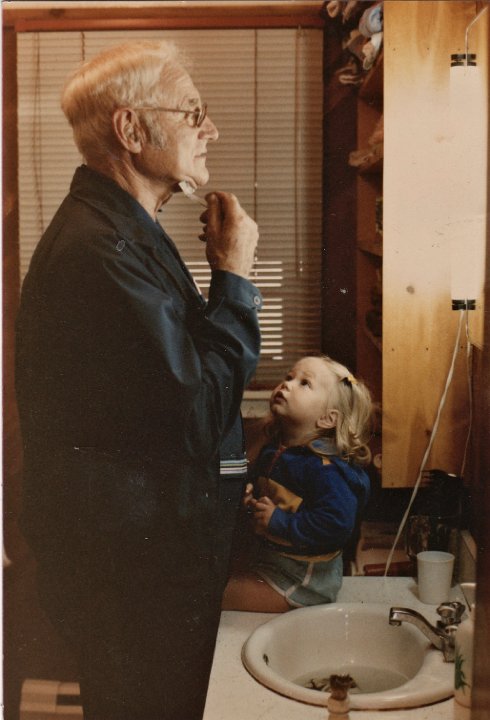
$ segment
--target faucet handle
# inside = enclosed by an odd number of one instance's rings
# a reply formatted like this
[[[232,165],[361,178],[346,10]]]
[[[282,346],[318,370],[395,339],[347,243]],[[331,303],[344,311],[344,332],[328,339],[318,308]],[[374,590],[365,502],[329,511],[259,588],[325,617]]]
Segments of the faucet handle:
[[[465,610],[465,605],[458,601],[452,601],[450,602],[445,602],[438,606],[437,612],[440,617],[438,624],[441,628],[460,623]]]

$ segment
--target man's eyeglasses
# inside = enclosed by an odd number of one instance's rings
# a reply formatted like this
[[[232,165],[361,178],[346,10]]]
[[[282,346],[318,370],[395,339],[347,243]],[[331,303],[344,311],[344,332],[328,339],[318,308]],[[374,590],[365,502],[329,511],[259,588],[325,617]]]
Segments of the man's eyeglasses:
[[[133,108],[136,110],[149,110],[169,112],[178,113],[182,113],[192,118],[192,126],[199,128],[203,123],[207,115],[207,104],[203,103],[201,108],[198,108],[194,110],[186,109],[177,109],[158,106],[140,106]]]

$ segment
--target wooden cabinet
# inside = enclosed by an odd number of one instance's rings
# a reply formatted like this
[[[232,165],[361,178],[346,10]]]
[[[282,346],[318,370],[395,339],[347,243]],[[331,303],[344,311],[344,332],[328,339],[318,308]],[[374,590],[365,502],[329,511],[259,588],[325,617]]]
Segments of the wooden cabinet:
[[[434,426],[455,347],[456,365],[427,466],[461,474],[469,421],[465,331],[457,348],[459,313],[451,309],[450,286],[450,246],[445,232],[452,204],[458,202],[458,196],[451,197],[448,186],[448,154],[450,150],[451,134],[448,122],[449,102],[449,69],[451,53],[464,52],[465,29],[475,15],[475,4],[462,2],[416,2],[404,3],[388,0],[384,4],[384,146],[383,351],[383,443],[382,480],[385,487],[414,486]]]
[[[437,468],[459,475],[462,468],[469,421],[468,375],[464,327],[457,345],[460,314],[450,308],[450,251],[445,229],[451,205],[459,200],[448,195],[449,101],[449,66],[451,53],[464,52],[465,29],[475,15],[474,3],[410,2],[384,1],[384,52],[357,92],[357,154],[368,148],[381,116],[384,120],[383,145],[357,168],[356,235],[356,371],[369,385],[382,408],[382,436],[374,439],[372,451],[381,454],[381,475],[383,487],[413,487],[435,424],[453,354],[457,357],[454,372],[426,468]],[[382,289],[382,333],[376,322],[379,309],[379,285]],[[475,311],[470,320],[474,342],[477,335]],[[382,197],[382,236],[377,231]]]

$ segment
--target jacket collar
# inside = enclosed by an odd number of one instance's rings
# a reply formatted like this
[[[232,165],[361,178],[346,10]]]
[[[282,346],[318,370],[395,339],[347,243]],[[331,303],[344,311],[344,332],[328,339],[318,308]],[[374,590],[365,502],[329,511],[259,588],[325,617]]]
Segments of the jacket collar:
[[[109,220],[117,232],[124,237],[129,237],[135,242],[152,247],[157,247],[162,238],[168,239],[161,227],[148,213],[139,202],[112,179],[82,164],[76,170],[70,188],[70,192],[72,196],[95,208]]]
[[[325,437],[320,437],[311,441],[305,445],[290,446],[284,449],[284,452],[297,455],[308,455],[312,453],[321,456],[334,456],[338,455],[338,449],[335,441],[333,438]],[[274,443],[270,443],[270,447],[276,451],[281,446]]]
[[[321,456],[329,456],[338,455],[338,449],[334,438],[322,436],[315,439],[310,442],[309,446],[314,453]]]
[[[198,300],[198,304],[203,304],[204,300],[197,288],[194,280],[174,243],[158,222],[154,220],[136,199],[110,178],[82,164],[75,172],[70,188],[70,194],[77,199],[93,207],[109,221],[119,235],[151,249],[153,258],[165,268],[169,269],[169,263],[174,272],[172,274],[174,280],[187,295],[191,290],[191,297]],[[181,272],[185,278],[183,281]]]

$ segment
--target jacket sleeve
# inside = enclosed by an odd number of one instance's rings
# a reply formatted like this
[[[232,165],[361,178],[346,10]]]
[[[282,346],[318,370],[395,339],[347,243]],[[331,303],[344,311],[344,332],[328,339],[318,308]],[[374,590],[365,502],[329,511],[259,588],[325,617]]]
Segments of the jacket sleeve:
[[[314,483],[317,488],[321,488],[312,500],[306,499],[295,513],[287,512],[277,507],[272,514],[268,528],[270,533],[305,550],[321,546],[326,553],[343,548],[350,537],[355,526],[358,503],[356,497],[333,465],[322,466],[311,467],[310,472],[314,471],[317,476]]]

